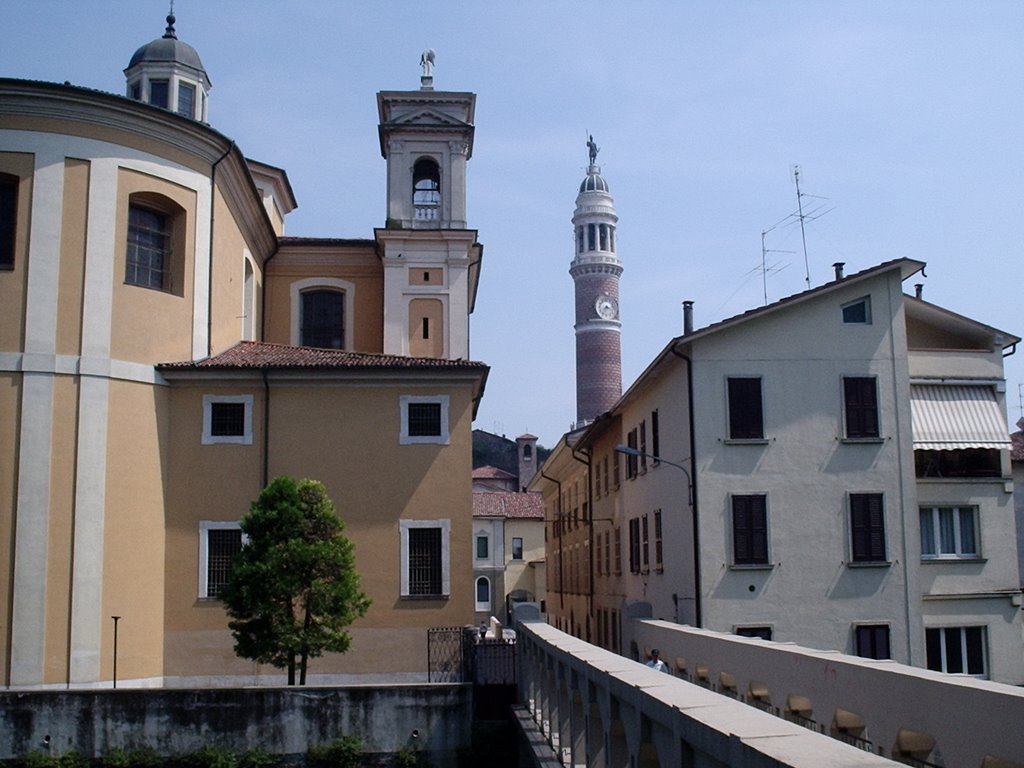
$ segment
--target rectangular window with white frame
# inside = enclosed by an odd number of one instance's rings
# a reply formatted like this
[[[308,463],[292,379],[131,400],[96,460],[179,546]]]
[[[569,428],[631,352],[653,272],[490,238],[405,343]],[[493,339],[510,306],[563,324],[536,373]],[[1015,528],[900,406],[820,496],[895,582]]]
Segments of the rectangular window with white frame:
[[[450,554],[449,549],[450,521],[446,519],[436,520],[400,520],[400,594],[403,599],[447,599],[450,594]]]
[[[972,506],[925,506],[920,509],[921,548],[922,559],[975,559],[979,557],[977,526],[977,508]]]
[[[252,429],[253,395],[203,395],[203,423],[202,444],[234,444],[251,445],[253,440]]]
[[[217,599],[229,576],[234,557],[240,552],[245,542],[245,537],[238,522],[201,521],[199,529],[199,584],[198,595],[200,599]]]
[[[932,670],[981,677],[987,676],[986,628],[982,626],[971,626],[967,627],[940,627],[926,628],[926,646],[927,668]]]
[[[400,400],[400,445],[416,444],[449,444],[449,397],[445,395],[401,395]]]

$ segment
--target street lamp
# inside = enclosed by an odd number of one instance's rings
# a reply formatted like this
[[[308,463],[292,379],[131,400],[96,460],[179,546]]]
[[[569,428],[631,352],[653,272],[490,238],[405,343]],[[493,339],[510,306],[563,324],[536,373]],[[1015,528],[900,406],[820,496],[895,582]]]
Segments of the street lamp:
[[[667,460],[659,456],[647,453],[636,448],[622,444],[618,444],[614,446],[614,451],[628,456],[639,457],[644,456],[657,462],[666,464],[674,467],[680,470],[686,475],[687,483],[688,498],[690,506],[693,506],[692,493],[692,480],[688,469],[681,464]]]
[[[112,687],[116,689],[117,685],[117,665],[118,643],[118,623],[122,616],[110,616],[113,621],[113,668]]]

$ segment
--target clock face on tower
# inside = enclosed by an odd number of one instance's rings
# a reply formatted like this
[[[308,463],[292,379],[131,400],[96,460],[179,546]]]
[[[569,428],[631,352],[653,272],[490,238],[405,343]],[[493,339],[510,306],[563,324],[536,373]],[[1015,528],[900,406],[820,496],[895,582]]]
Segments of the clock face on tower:
[[[616,319],[618,315],[618,306],[615,299],[603,293],[595,302],[595,309],[598,316],[603,319],[608,320]]]

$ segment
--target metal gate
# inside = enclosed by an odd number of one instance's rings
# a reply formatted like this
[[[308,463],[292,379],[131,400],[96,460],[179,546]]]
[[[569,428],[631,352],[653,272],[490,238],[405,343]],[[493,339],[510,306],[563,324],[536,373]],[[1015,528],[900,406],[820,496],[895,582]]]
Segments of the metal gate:
[[[466,652],[466,631],[464,627],[439,627],[428,629],[428,681],[451,683],[468,681],[467,660],[470,656]]]

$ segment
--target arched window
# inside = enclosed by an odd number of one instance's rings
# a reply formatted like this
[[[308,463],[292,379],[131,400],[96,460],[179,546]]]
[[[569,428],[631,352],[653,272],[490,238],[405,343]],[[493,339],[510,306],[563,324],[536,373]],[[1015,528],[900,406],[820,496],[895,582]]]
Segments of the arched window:
[[[302,291],[301,298],[301,346],[340,349],[345,349],[345,330],[344,293],[340,291],[321,289]]]
[[[125,284],[172,292],[181,295],[184,285],[185,213],[176,202],[160,194],[148,192],[137,192],[129,195],[126,239]]]
[[[490,581],[485,577],[479,577],[476,581],[476,594],[475,601],[476,603],[475,610],[480,611],[489,611],[491,602],[490,593]]]
[[[415,163],[413,171],[413,201],[415,218],[419,220],[437,220],[440,203],[440,171],[437,163],[430,158],[421,158]]]
[[[523,447],[523,456],[524,460],[532,460],[533,453],[532,450],[532,446],[529,444],[525,444]]]
[[[588,231],[588,235],[587,250],[592,251],[596,249],[596,224],[587,224]]]

